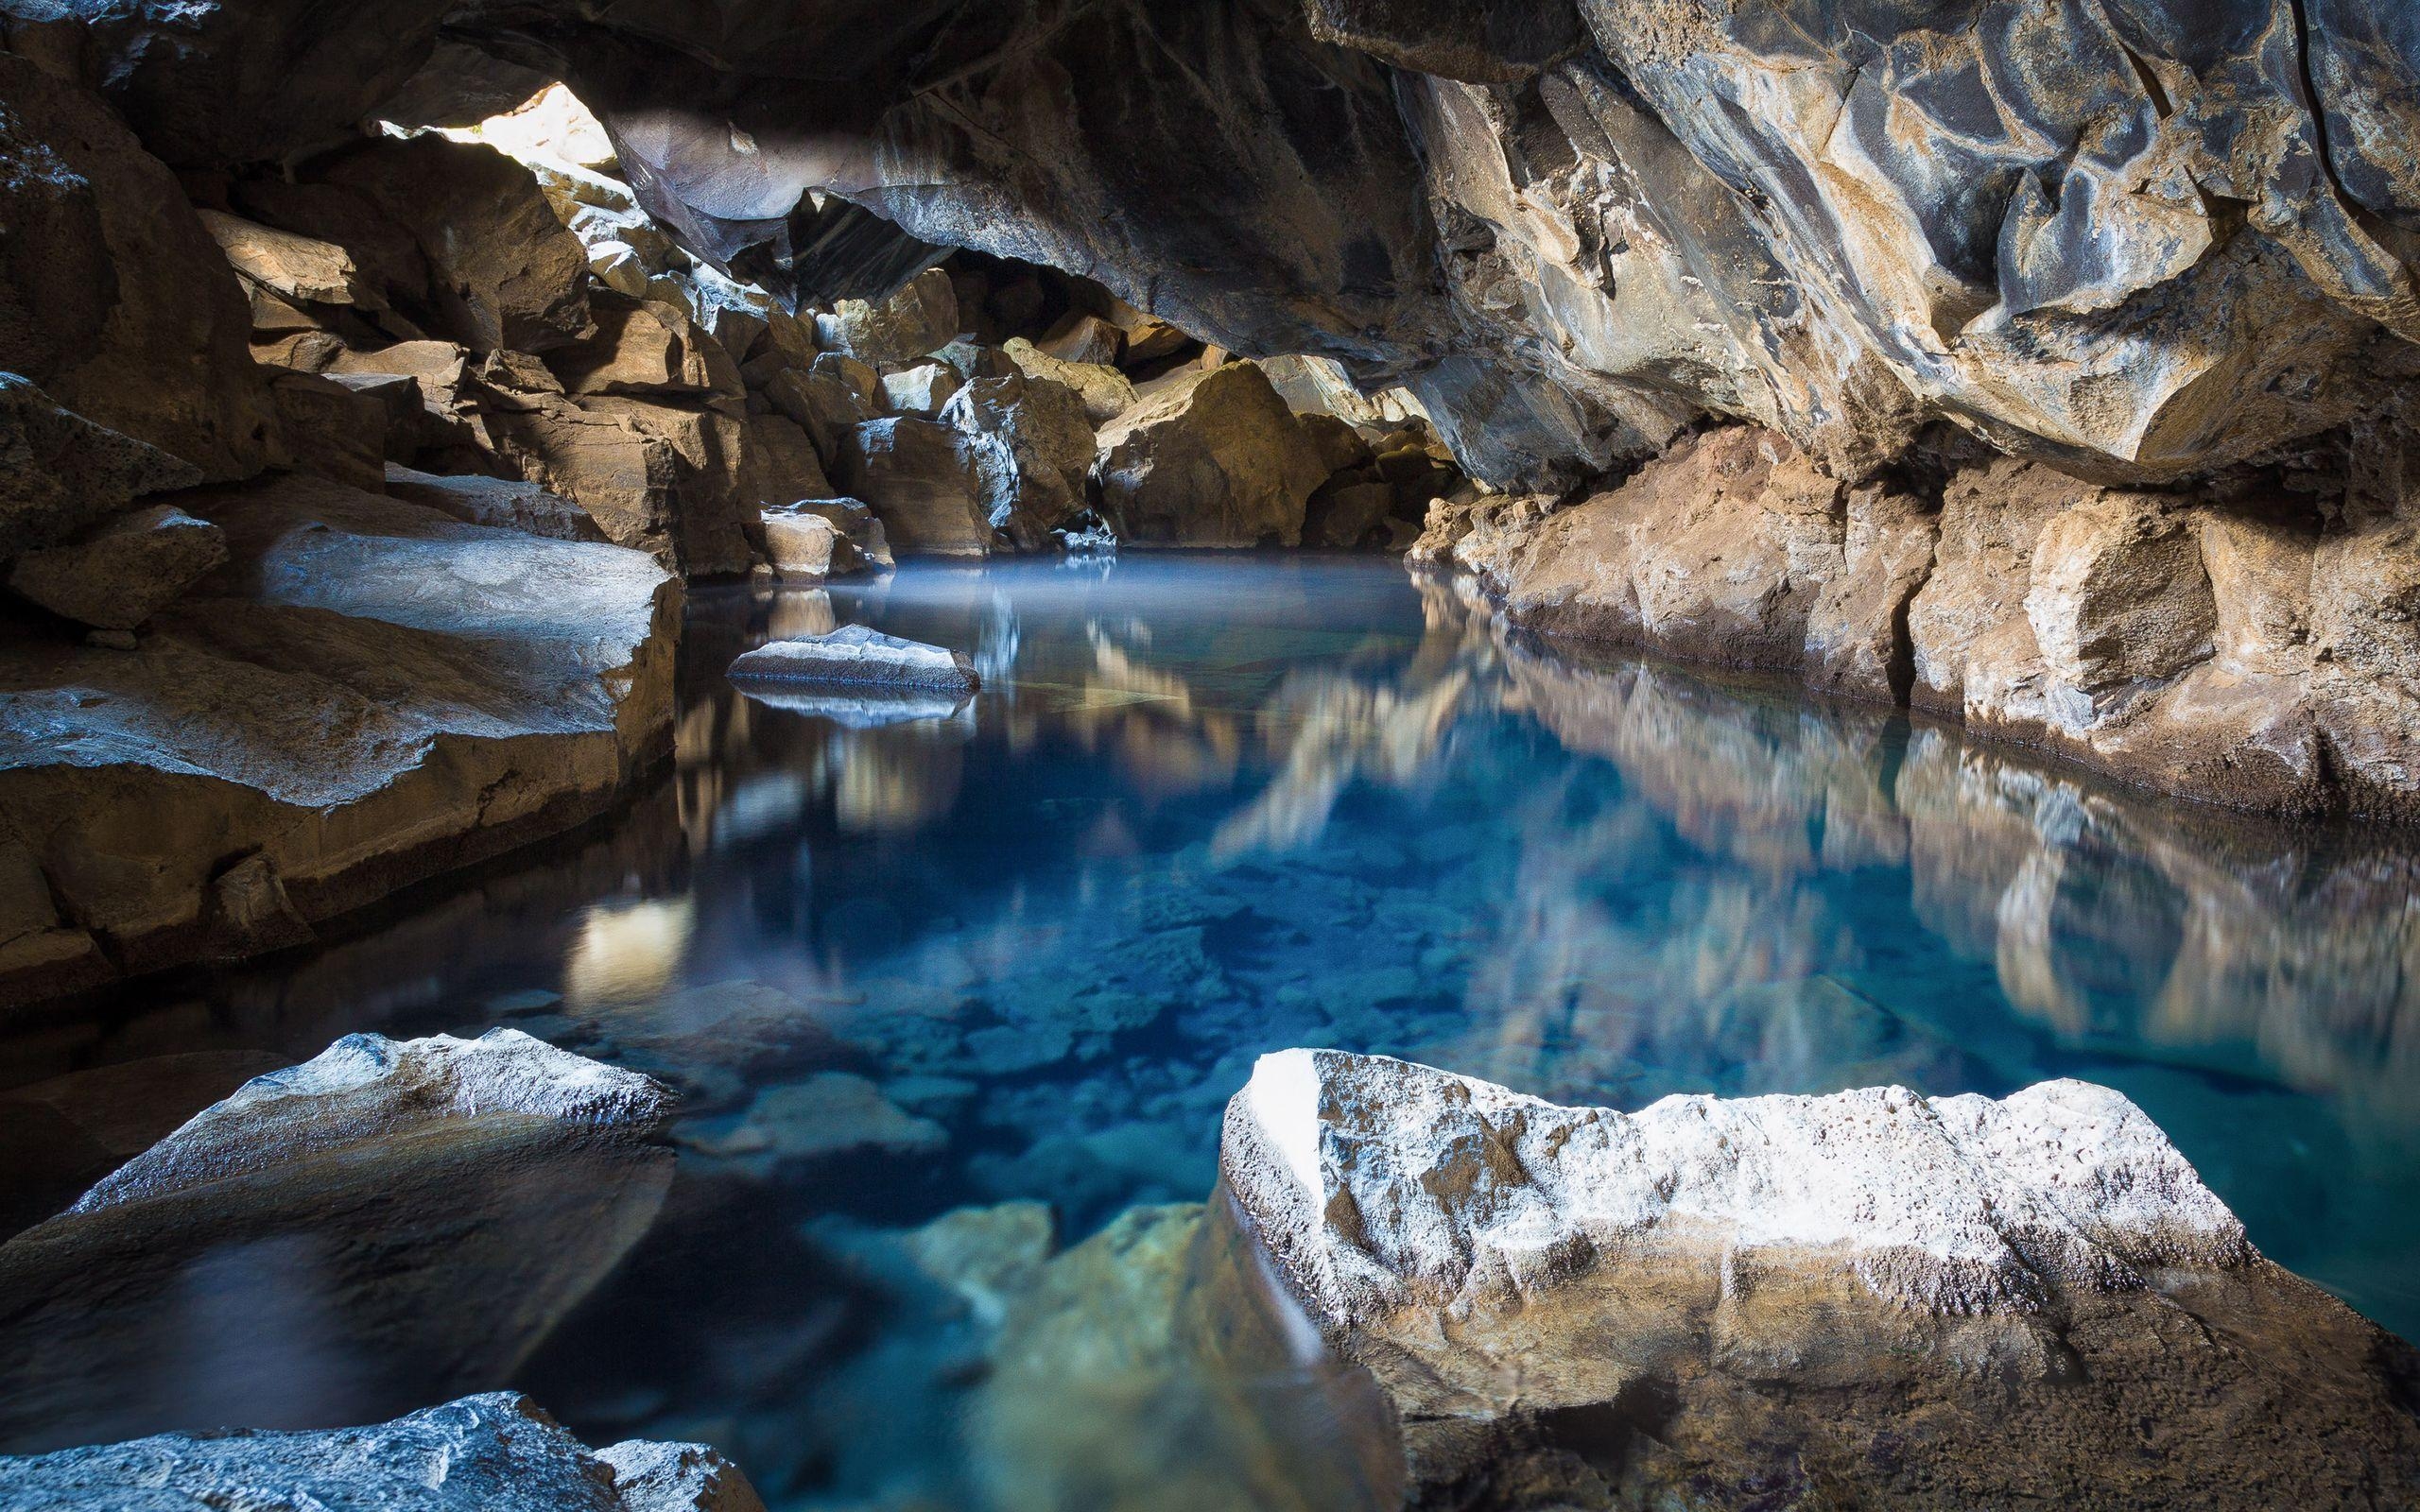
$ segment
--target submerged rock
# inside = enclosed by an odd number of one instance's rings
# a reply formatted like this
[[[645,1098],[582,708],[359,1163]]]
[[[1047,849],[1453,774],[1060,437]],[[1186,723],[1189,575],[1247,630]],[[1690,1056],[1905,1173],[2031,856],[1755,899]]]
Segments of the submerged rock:
[[[591,1452],[525,1396],[500,1392],[468,1397],[374,1426],[288,1433],[233,1430],[214,1434],[173,1434],[0,1462],[0,1501],[26,1507],[107,1506],[124,1512],[169,1512],[185,1507],[382,1507],[424,1512],[763,1512],[763,1503],[739,1469],[704,1445],[631,1441]]]
[[[1225,1116],[1221,1176],[1282,1280],[1326,1343],[1371,1370],[1399,1414],[1415,1504],[1514,1505],[1550,1486],[1558,1505],[1610,1508],[1729,1493],[1870,1498],[1894,1506],[1961,1508],[2010,1501],[2249,1508],[2331,1501],[2338,1486],[2408,1485],[2420,1473],[2420,1432],[2406,1397],[2419,1361],[2410,1348],[2264,1259],[2160,1130],[2119,1093],[2074,1081],[2048,1082],[1997,1101],[1876,1089],[1824,1097],[1667,1098],[1635,1114],[1559,1106],[1389,1057],[1296,1049],[1263,1057]]]
[[[967,695],[978,690],[981,679],[965,653],[886,635],[862,626],[848,626],[822,635],[769,643],[744,654],[733,662],[728,674],[735,679],[753,679],[800,685],[864,687]]]
[[[12,1442],[75,1443],[196,1419],[295,1427],[386,1412],[510,1374],[647,1230],[670,1181],[670,1151],[655,1141],[671,1095],[653,1080],[558,1050],[515,1030],[498,1029],[476,1040],[349,1036],[311,1061],[253,1079],[96,1184],[65,1212],[0,1246],[0,1285],[11,1300],[0,1327],[0,1433]]]

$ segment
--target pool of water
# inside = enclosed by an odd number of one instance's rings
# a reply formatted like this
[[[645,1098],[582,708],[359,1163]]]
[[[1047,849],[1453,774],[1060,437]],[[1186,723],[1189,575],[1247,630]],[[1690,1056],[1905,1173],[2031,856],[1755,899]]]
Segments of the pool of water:
[[[906,569],[886,581],[817,593],[702,592],[691,610],[674,770],[620,816],[538,851],[420,894],[315,954],[147,988],[117,1007],[0,1038],[0,1089],[124,1129],[164,1128],[263,1065],[311,1056],[345,1031],[475,1033],[501,1023],[663,1076],[683,1093],[674,1177],[607,1272],[510,1301],[531,1325],[525,1348],[391,1354],[348,1332],[343,1297],[290,1321],[300,1250],[257,1242],[182,1283],[175,1339],[135,1340],[136,1379],[76,1380],[78,1361],[0,1397],[0,1452],[173,1428],[360,1422],[494,1385],[524,1386],[585,1436],[704,1438],[735,1456],[776,1507],[1274,1505],[1289,1499],[1236,1466],[1219,1420],[1236,1393],[1184,1363],[1202,1312],[1198,1205],[1212,1190],[1219,1112],[1263,1051],[1314,1044],[1400,1055],[1556,1098],[1634,1108],[1670,1092],[1819,1091],[1876,1083],[1997,1094],[2051,1075],[2118,1086],[2164,1125],[2267,1251],[2407,1336],[2420,1334],[2420,843],[2379,827],[2263,825],[2127,792],[1873,708],[1813,705],[1789,690],[1636,660],[1568,661],[1511,635],[1463,591],[1374,560],[1256,558]],[[987,683],[965,707],[886,725],[745,697],[720,673],[742,648],[838,620],[966,648]],[[0,1201],[20,1226],[71,1200],[93,1169],[0,1160]],[[466,1249],[453,1295],[503,1284]]]

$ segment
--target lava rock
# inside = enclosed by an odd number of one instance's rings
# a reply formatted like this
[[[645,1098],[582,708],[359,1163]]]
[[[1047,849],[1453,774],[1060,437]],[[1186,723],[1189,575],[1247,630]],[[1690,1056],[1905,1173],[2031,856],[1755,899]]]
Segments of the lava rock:
[[[728,674],[735,679],[758,679],[790,683],[891,688],[971,694],[980,687],[980,678],[964,653],[886,635],[862,626],[848,626],[823,635],[770,643],[743,654],[732,663]]]

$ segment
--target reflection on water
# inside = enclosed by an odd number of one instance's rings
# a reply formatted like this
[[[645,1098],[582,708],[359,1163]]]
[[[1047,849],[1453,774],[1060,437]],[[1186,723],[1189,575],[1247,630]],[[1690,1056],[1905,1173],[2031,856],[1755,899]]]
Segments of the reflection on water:
[[[735,1454],[777,1503],[803,1506],[1272,1506],[1278,1486],[1321,1487],[1305,1505],[1348,1505],[1364,1465],[1305,1466],[1302,1438],[1357,1441],[1353,1397],[1237,1305],[1235,1263],[1206,1221],[1219,1108],[1263,1050],[1311,1043],[1400,1054],[1559,1097],[1636,1107],[1670,1091],[1815,1091],[1882,1081],[1998,1093],[2052,1074],[2119,1086],[2166,1125],[2271,1252],[2409,1335],[2420,1325],[2420,1009],[2413,1006],[2420,845],[2392,833],[2266,827],[2119,792],[1876,710],[1816,707],[1776,690],[1636,662],[1584,667],[1522,644],[1455,587],[1363,561],[1141,559],[1101,569],[914,567],[881,584],[812,593],[705,594],[694,610],[674,773],[623,817],[539,859],[489,872],[316,955],[0,1045],[0,1081],[54,1126],[115,1119],[85,1068],[207,1051],[311,1055],[346,1030],[473,1033],[497,1022],[665,1076],[683,1091],[677,1177],[648,1236],[507,1380],[444,1380],[443,1390],[522,1384],[589,1436],[705,1437]],[[967,649],[987,679],[975,701],[898,722],[741,696],[718,674],[748,644],[838,621]],[[277,1347],[337,1380],[327,1343],[357,1332],[318,1314],[295,1338],[225,1351],[232,1370]],[[274,1246],[186,1277],[182,1289],[258,1290]],[[43,1396],[0,1398],[0,1447],[48,1440]],[[379,1414],[420,1405],[438,1383],[374,1373]],[[182,1381],[152,1426],[191,1426],[198,1383]]]

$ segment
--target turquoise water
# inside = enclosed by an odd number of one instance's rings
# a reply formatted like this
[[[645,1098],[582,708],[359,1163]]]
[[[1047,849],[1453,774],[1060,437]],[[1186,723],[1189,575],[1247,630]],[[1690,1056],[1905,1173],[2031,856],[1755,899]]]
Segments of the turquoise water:
[[[77,1433],[366,1420],[477,1388],[523,1385],[587,1437],[703,1437],[732,1452],[777,1506],[1092,1506],[1270,1503],[1270,1493],[1216,1474],[1217,1416],[1165,1338],[1194,1211],[1212,1187],[1219,1111],[1263,1051],[1308,1043],[1398,1054],[1559,1099],[1635,1108],[1672,1091],[1818,1091],[1876,1083],[1997,1093],[2055,1074],[2119,1087],[2165,1125],[2268,1252],[2408,1336],[2420,1333],[2420,845],[2377,826],[2266,826],[2125,792],[1876,709],[1815,706],[1789,690],[1628,659],[1582,665],[1522,643],[1453,586],[1372,560],[1256,558],[908,569],[885,582],[817,593],[705,592],[693,605],[675,770],[622,816],[531,856],[428,892],[317,955],[152,988],[100,1022],[0,1040],[6,1083],[196,1055],[307,1057],[345,1031],[473,1033],[499,1022],[661,1074],[683,1092],[677,1173],[653,1224],[594,1289],[531,1299],[539,1342],[505,1365],[375,1369],[323,1318],[307,1391],[275,1370],[186,1366],[174,1381],[91,1383]],[[988,681],[965,708],[864,729],[741,696],[719,669],[748,644],[838,620],[968,649]],[[49,1447],[71,1415],[25,1393],[0,1403],[0,1450]],[[251,1252],[244,1297],[285,1284],[274,1249]]]

